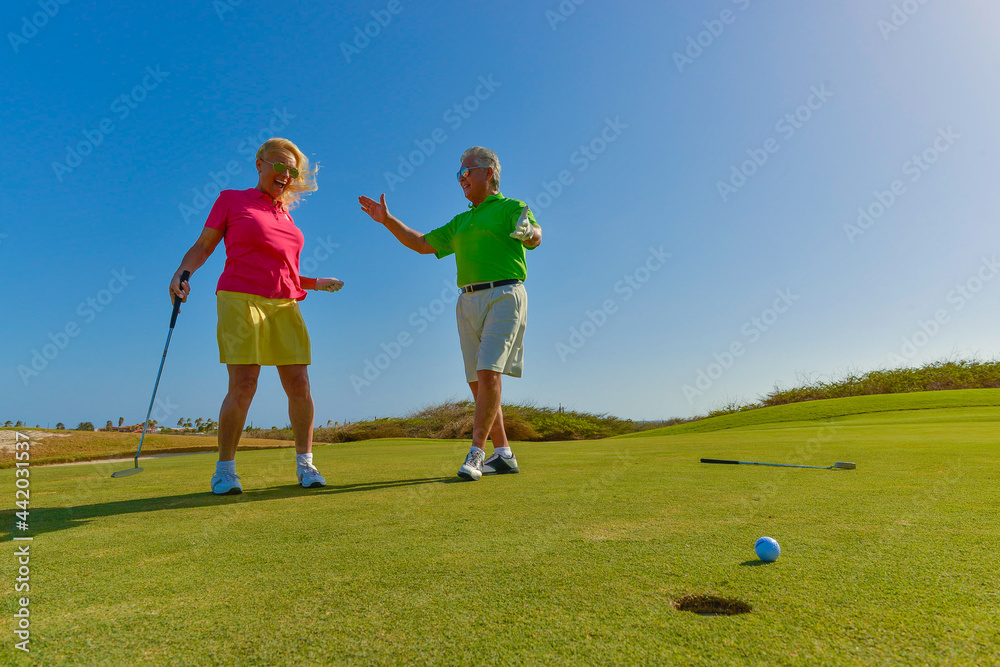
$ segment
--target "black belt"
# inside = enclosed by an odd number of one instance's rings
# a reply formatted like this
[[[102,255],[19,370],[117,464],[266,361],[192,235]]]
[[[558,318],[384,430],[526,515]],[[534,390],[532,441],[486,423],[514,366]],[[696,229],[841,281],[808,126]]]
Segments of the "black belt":
[[[503,280],[491,282],[466,285],[461,288],[463,292],[468,293],[496,287],[518,284],[522,281],[518,279],[506,279],[508,280]]]

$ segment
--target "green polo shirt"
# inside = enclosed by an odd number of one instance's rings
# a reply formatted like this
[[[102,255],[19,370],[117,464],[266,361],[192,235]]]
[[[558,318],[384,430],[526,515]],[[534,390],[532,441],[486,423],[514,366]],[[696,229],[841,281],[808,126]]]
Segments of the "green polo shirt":
[[[521,200],[509,199],[499,193],[488,197],[477,207],[469,206],[469,210],[454,217],[449,223],[426,234],[424,238],[436,251],[435,256],[440,259],[455,253],[457,268],[457,284],[461,286],[469,284],[511,279],[526,280],[525,247],[522,242],[509,236],[514,230],[525,204]],[[528,220],[537,227],[533,212],[529,212]]]

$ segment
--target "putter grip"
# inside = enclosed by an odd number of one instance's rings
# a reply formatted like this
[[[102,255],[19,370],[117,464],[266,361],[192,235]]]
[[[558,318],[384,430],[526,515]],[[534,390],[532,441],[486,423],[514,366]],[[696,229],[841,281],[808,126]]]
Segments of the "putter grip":
[[[710,459],[702,458],[701,461],[702,463],[723,464],[738,464],[739,461],[732,460],[728,460]]]
[[[178,315],[181,303],[181,299],[179,296],[175,296],[170,324],[170,329],[173,329]],[[181,275],[180,282],[183,282],[188,280],[190,276],[190,272],[185,270]]]

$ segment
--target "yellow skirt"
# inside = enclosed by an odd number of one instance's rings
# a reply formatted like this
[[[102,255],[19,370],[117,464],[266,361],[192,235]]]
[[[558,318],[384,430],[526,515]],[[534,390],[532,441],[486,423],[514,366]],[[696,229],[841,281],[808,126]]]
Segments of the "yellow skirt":
[[[311,350],[309,336],[296,299],[271,299],[254,295],[220,290],[217,294],[218,321],[217,332],[221,363],[230,364],[280,365],[311,364]]]

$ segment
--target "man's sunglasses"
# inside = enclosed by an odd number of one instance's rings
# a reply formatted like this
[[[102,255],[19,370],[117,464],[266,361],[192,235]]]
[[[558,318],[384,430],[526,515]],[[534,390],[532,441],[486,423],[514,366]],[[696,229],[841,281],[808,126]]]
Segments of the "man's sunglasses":
[[[293,179],[294,179],[299,177],[299,171],[293,167],[289,167],[285,164],[281,162],[271,162],[261,159],[261,161],[271,165],[277,174],[283,174],[287,170]]]
[[[468,177],[471,170],[474,169],[487,169],[491,167],[481,167],[477,166],[475,167],[465,167],[461,169],[457,172],[457,179],[460,180],[465,177]]]

